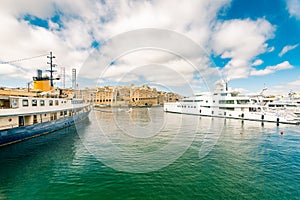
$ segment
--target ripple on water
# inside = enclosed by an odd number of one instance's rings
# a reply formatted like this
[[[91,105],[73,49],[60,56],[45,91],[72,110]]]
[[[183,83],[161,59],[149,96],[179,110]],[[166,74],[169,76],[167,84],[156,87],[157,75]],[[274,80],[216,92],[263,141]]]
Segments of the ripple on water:
[[[278,127],[274,124],[245,121],[222,119],[214,119],[206,117],[177,115],[163,113],[161,108],[151,108],[151,115],[156,119],[150,119],[147,110],[137,109],[135,115],[128,117],[128,113],[122,112],[117,116],[113,113],[104,112],[91,114],[90,120],[77,127],[78,135],[74,126],[51,134],[6,147],[0,149],[0,199],[88,199],[211,199],[300,199],[300,135],[299,126],[282,125]],[[124,151],[128,152],[143,153],[155,152],[169,144],[176,137],[185,142],[191,141],[189,148],[173,162],[163,168],[147,173],[129,173],[116,170],[108,166],[94,155],[90,148],[100,149],[110,155],[110,141]],[[168,125],[153,135],[142,138],[142,132],[136,132],[138,137],[129,137],[131,133],[124,133],[116,123],[116,119],[120,120],[123,130],[131,130],[132,127],[126,127],[124,122],[131,126],[130,119],[138,126],[139,122],[142,128],[149,128],[149,123],[155,123],[159,126]],[[148,161],[147,156],[133,164],[134,154],[126,154],[121,164],[141,166]],[[168,157],[156,157],[155,163],[160,163]],[[99,122],[107,135],[105,139],[99,128]],[[177,148],[182,147],[183,143],[175,142]],[[157,131],[159,127],[155,127],[152,131]],[[280,135],[280,131],[284,131],[284,135]],[[94,121],[95,116],[100,122]],[[169,119],[169,121],[162,123],[165,119]]]

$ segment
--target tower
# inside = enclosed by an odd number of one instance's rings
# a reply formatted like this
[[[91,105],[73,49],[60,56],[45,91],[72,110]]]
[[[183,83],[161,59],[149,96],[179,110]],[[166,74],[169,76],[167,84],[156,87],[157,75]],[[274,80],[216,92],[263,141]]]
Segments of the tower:
[[[76,70],[74,67],[72,70],[72,88],[73,90],[77,89],[76,76]]]
[[[64,88],[65,88],[65,67],[61,67],[61,87]]]

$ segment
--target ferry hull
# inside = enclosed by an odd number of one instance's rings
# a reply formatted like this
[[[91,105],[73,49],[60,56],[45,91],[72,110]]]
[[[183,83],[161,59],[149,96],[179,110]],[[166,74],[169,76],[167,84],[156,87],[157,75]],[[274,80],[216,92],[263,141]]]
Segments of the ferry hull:
[[[15,143],[32,138],[49,133],[50,133],[63,128],[74,125],[74,124],[79,122],[87,118],[89,114],[90,111],[86,111],[88,112],[81,113],[77,115],[59,119],[47,122],[40,123],[28,126],[19,127],[0,131],[0,147]]]

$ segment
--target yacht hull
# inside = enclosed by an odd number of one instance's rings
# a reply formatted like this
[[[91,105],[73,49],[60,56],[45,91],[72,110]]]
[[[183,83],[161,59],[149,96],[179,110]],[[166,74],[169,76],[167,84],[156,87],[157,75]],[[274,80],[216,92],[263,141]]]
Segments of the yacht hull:
[[[288,117],[287,113],[284,117],[275,112],[274,113],[268,112],[245,112],[239,111],[241,112],[225,110],[221,110],[218,108],[206,108],[199,105],[190,103],[185,105],[189,105],[191,106],[186,106],[186,108],[182,108],[181,103],[177,102],[174,103],[166,103],[164,106],[164,110],[165,112],[181,114],[195,115],[213,117],[226,118],[233,119],[248,120],[252,121],[269,122],[287,124],[296,124],[296,125],[300,124],[300,118],[296,119],[292,116]]]

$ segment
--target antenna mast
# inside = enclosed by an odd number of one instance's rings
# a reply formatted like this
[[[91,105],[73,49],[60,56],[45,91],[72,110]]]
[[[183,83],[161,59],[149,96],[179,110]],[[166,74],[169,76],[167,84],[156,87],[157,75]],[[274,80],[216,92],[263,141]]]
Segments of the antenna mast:
[[[45,70],[50,72],[50,82],[52,88],[53,86],[53,79],[54,81],[53,76],[53,72],[55,72],[57,71],[52,69],[55,67],[55,64],[53,64],[53,58],[54,58],[56,57],[52,55],[52,52],[50,52],[50,56],[47,56],[47,58],[51,59],[49,60],[51,61],[46,63],[50,65],[50,70]]]

